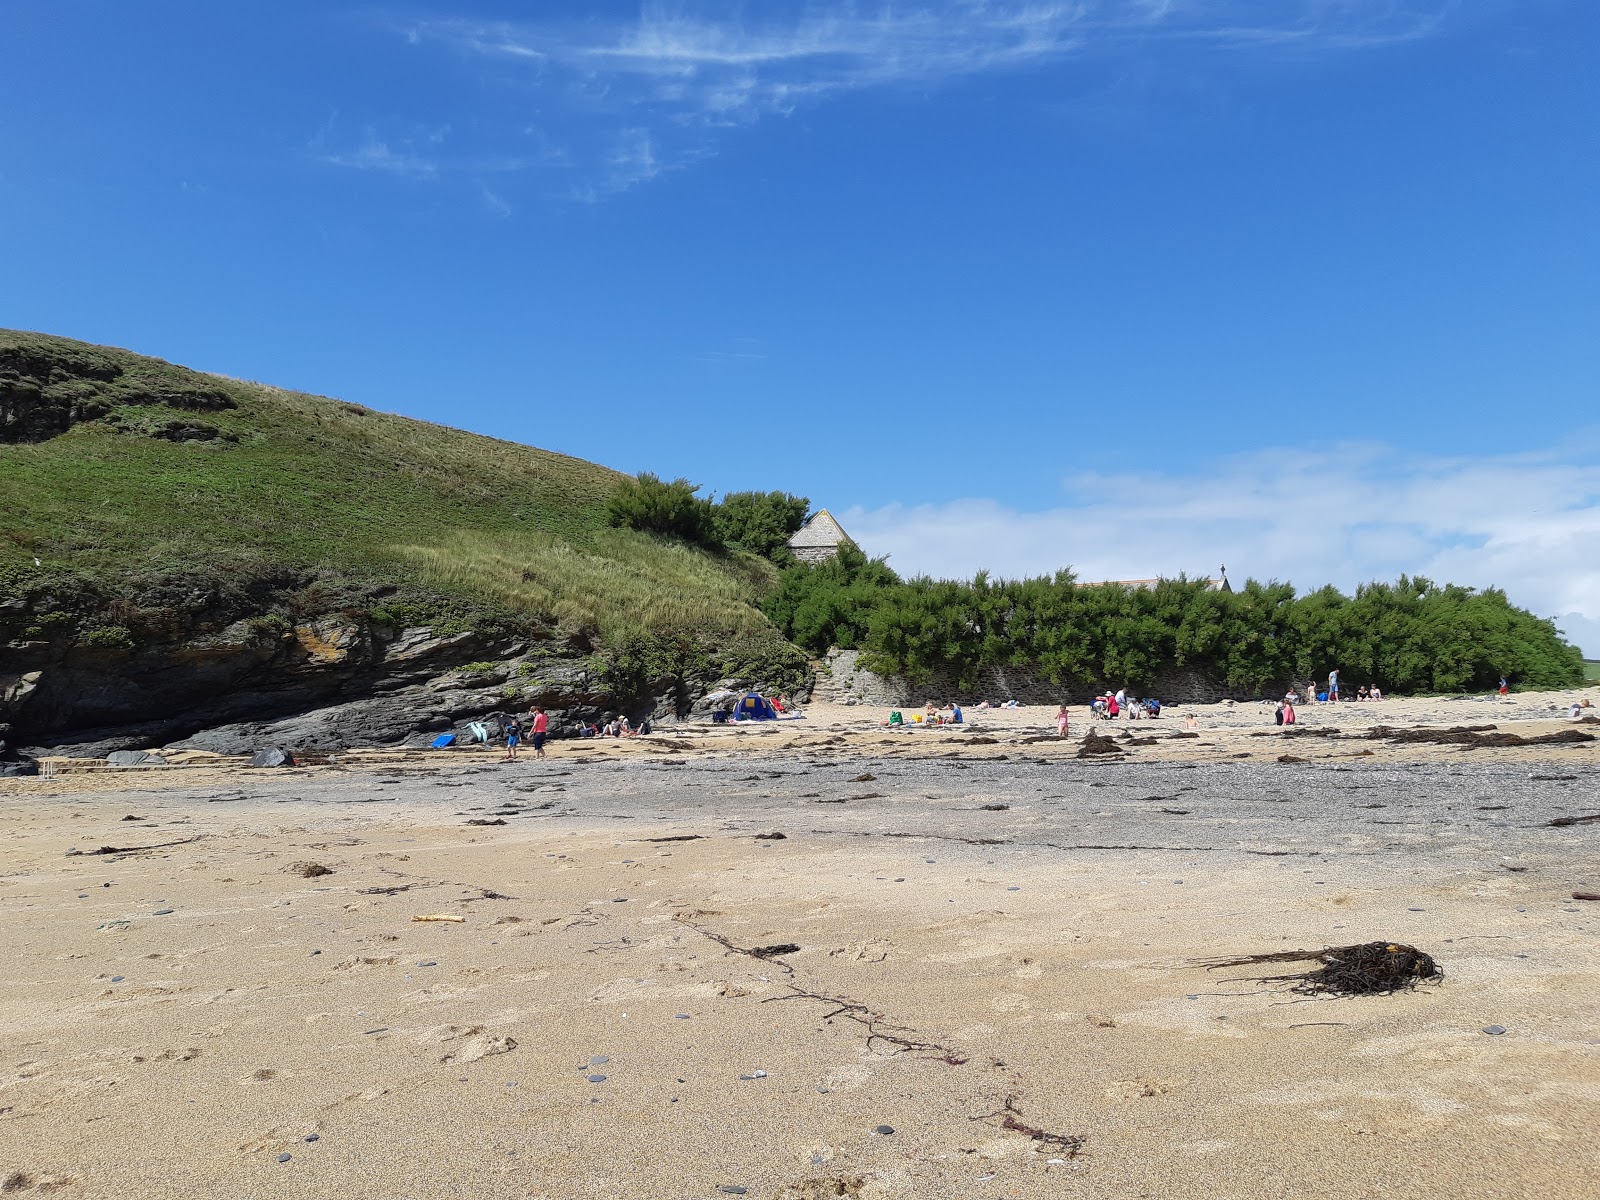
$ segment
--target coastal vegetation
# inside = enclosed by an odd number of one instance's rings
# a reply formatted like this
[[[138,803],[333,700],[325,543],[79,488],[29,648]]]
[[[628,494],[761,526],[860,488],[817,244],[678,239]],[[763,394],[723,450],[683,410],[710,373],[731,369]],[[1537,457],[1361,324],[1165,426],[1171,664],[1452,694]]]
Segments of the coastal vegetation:
[[[1299,596],[1289,583],[1249,581],[1235,592],[1214,591],[1203,581],[1164,579],[1152,588],[1079,584],[1070,571],[1025,580],[997,581],[982,572],[972,580],[899,579],[882,560],[870,560],[852,547],[827,563],[787,567],[764,608],[786,637],[817,654],[833,645],[864,650],[864,664],[880,672],[921,680],[941,675],[969,687],[985,667],[1028,667],[1059,684],[1147,686],[1172,669],[1194,670],[1238,690],[1251,691],[1287,682],[1321,680],[1336,667],[1349,686],[1368,682],[1392,692],[1457,692],[1492,689],[1503,675],[1520,688],[1576,686],[1585,678],[1580,652],[1563,641],[1553,624],[1511,604],[1501,589],[1476,590],[1404,575],[1394,583],[1367,583],[1350,597],[1329,586]]]

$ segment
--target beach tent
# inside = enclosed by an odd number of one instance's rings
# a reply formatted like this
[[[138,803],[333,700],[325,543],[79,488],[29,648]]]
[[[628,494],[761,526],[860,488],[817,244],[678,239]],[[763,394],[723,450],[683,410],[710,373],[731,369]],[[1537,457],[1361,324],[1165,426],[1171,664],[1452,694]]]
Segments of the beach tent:
[[[736,711],[736,720],[777,720],[777,714],[770,702],[758,693],[750,692],[741,699]]]
[[[446,733],[440,735],[431,741],[432,748],[439,749],[446,748],[454,744],[457,736],[453,733]]]
[[[115,766],[149,766],[166,765],[165,759],[155,754],[143,751],[134,751],[125,750],[112,752],[107,758],[108,764]]]

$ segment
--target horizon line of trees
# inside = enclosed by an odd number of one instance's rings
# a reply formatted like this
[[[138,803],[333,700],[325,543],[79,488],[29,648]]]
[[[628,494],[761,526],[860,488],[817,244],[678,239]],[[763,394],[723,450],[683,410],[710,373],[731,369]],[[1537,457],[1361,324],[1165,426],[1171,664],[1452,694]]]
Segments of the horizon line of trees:
[[[1503,676],[1520,687],[1557,688],[1583,683],[1582,653],[1562,639],[1553,622],[1511,604],[1500,588],[1474,589],[1403,574],[1395,583],[1368,583],[1348,597],[1330,585],[1299,596],[1290,583],[1248,581],[1236,592],[1212,591],[1202,580],[1164,579],[1152,588],[1080,584],[1069,569],[1045,577],[996,581],[982,571],[970,581],[900,578],[883,559],[870,559],[852,545],[825,563],[789,565],[762,608],[789,640],[819,656],[835,646],[862,650],[867,668],[920,681],[939,674],[971,687],[984,667],[1029,667],[1058,684],[1150,686],[1165,670],[1197,669],[1232,689],[1257,690],[1291,681],[1322,680],[1336,667],[1348,686],[1376,684],[1388,692],[1461,692],[1493,689]]]

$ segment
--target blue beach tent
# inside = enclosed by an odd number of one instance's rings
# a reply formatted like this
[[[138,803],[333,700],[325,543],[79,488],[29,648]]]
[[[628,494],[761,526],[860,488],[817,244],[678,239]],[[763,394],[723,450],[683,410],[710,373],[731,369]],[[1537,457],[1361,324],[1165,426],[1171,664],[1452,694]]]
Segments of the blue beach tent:
[[[758,693],[750,692],[743,697],[736,710],[736,720],[778,720],[778,715],[769,701]]]

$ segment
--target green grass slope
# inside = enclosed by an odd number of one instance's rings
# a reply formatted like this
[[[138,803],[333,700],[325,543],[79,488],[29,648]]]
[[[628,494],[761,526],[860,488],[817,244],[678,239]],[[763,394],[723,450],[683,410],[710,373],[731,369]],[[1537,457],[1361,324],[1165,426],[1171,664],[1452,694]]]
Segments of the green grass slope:
[[[373,588],[426,619],[429,608],[490,610],[613,641],[645,634],[714,642],[736,632],[781,647],[783,642],[754,605],[774,581],[771,565],[747,555],[720,556],[605,526],[603,507],[620,474],[586,461],[323,398],[191,371],[129,352],[33,333],[0,330],[0,594],[67,572],[113,594],[125,579],[210,572],[258,572],[282,566],[325,571]]]

